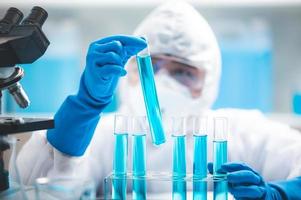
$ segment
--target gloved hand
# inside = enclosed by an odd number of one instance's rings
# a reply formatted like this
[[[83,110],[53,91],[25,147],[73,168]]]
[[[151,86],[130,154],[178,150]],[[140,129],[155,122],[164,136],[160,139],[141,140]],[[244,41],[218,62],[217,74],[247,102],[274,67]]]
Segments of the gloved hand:
[[[119,79],[122,76],[126,74],[124,67],[130,57],[136,54],[147,46],[146,41],[140,38],[131,36],[116,35],[114,36],[104,38],[92,43],[89,48],[86,59],[86,66],[81,78],[78,94],[74,95],[68,96],[54,117],[55,121],[55,128],[47,131],[47,139],[55,148],[63,153],[73,156],[79,156],[83,155],[92,138],[95,129],[100,117],[99,115],[104,108],[110,103]]]
[[[282,195],[284,192],[275,185],[266,183],[260,175],[248,166],[242,163],[238,163],[232,162],[234,163],[226,163],[221,166],[221,170],[219,172],[223,173],[227,173],[228,188],[231,194],[237,199],[250,199],[271,200],[280,200],[284,199]],[[213,164],[208,162],[208,170],[212,175],[213,168]]]
[[[129,58],[137,53],[146,47],[146,43],[144,39],[135,37],[127,36],[118,36],[120,35],[104,38],[91,44],[88,51],[86,61],[86,67],[82,78],[79,92],[79,96],[86,100],[86,95],[87,95],[102,104],[106,104],[110,102],[116,87],[119,77],[126,75],[126,71],[124,67]]]

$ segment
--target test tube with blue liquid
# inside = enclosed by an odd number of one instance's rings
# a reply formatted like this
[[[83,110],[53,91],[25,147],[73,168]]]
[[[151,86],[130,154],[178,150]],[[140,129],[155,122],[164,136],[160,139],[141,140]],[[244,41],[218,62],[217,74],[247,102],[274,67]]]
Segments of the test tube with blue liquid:
[[[131,124],[132,143],[133,147],[132,149],[133,157],[133,161],[132,165],[133,171],[133,199],[136,200],[144,200],[147,198],[146,195],[146,182],[145,178],[146,172],[146,136],[147,130],[146,121],[146,117],[140,116],[136,116],[138,117],[132,117]]]
[[[149,52],[149,48],[148,47],[138,53],[136,57],[141,85],[142,87],[145,105],[151,134],[152,140],[155,145],[159,145],[164,143],[166,141],[162,123],[162,119],[161,114],[159,103],[157,95],[153,69],[151,57]]]
[[[299,92],[295,92],[293,96],[293,110],[295,114],[297,114],[301,115],[301,91],[297,91]]]
[[[113,174],[115,178],[112,182],[112,199],[126,199],[126,191],[127,185],[126,187],[127,180],[126,182],[127,168],[128,146],[128,128],[129,124],[128,117],[123,115],[115,115],[114,126],[114,130],[115,144],[114,148],[113,169]]]
[[[171,130],[173,142],[173,188],[172,199],[175,200],[186,200],[186,179],[185,181],[186,175],[186,147],[185,118],[183,117],[172,117],[171,120]]]
[[[222,117],[218,117],[214,119],[214,130],[213,151],[213,177],[217,180],[214,184],[214,200],[227,200],[228,198],[228,188],[226,178],[226,174],[220,171],[223,164],[227,162],[227,144],[228,124],[227,119]]]
[[[193,199],[196,200],[206,200],[207,198],[207,182],[203,180],[206,179],[207,175],[207,121],[208,123],[207,117],[196,116],[191,119],[192,121],[192,127],[193,135],[194,147],[193,168],[193,180],[194,178],[193,187]]]

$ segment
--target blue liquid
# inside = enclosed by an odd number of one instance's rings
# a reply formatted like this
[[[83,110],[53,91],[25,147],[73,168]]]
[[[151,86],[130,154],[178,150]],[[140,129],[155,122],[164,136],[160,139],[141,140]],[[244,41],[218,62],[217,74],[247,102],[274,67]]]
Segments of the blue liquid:
[[[137,56],[137,60],[139,72],[140,79],[143,92],[144,100],[146,108],[152,139],[152,140],[155,145],[159,145],[165,142],[166,141],[162,123],[162,119],[161,115],[160,108],[157,96],[156,88],[154,79],[154,75],[151,58],[148,54],[147,56]]]
[[[301,93],[295,93],[293,97],[293,109],[294,113],[299,114],[301,114]]]
[[[113,163],[113,174],[115,175],[116,179],[113,180],[112,195],[112,199],[126,199],[126,181],[127,163],[128,139],[128,135],[127,133],[123,133],[121,134],[114,134],[115,136],[114,156]]]
[[[204,135],[200,136],[194,135],[194,154],[193,173],[194,179],[198,179],[193,183],[193,199],[196,200],[206,200],[207,198],[207,183],[200,180],[207,177],[207,135]]]
[[[133,135],[133,174],[134,178],[133,183],[133,199],[138,200],[145,200],[146,198],[146,182],[143,176],[145,176],[146,172],[146,144],[145,139],[146,141],[146,135],[144,134],[142,135]]]
[[[213,144],[214,157],[213,164],[213,176],[217,178],[222,178],[226,176],[226,174],[220,173],[217,171],[221,169],[221,165],[227,162],[227,141],[214,141]],[[214,185],[214,200],[227,200],[228,198],[228,192],[227,181],[222,181],[218,182],[215,182]]]
[[[194,155],[193,172],[194,176],[203,178],[207,176],[207,135],[198,136],[194,135]]]
[[[186,200],[186,181],[184,180],[186,176],[186,136],[173,136],[173,175],[174,179],[173,184],[173,200]]]
[[[126,199],[126,192],[127,184],[126,175],[122,176],[124,177],[120,176],[119,176],[112,181],[112,186],[113,184],[112,191],[112,199],[117,199],[115,200],[119,199],[122,200]]]

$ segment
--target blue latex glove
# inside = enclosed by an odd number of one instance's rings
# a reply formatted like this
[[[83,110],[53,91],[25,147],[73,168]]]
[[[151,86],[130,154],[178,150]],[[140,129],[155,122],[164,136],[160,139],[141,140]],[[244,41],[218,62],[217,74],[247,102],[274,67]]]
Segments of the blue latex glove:
[[[295,200],[301,200],[301,177],[298,177],[293,179],[278,182],[274,182],[270,184],[274,186],[274,187],[279,189],[280,192],[281,190],[284,198],[282,199]]]
[[[47,140],[58,150],[66,154],[73,156],[79,156],[83,155],[92,138],[95,129],[100,117],[99,115],[106,106],[110,103],[119,79],[122,76],[127,75],[124,67],[129,58],[145,48],[147,44],[143,39],[137,37],[118,35],[104,38],[92,43],[89,48],[86,59],[86,66],[81,78],[78,94],[74,95],[68,96],[54,117],[55,121],[55,128],[47,131]]]
[[[221,166],[220,173],[227,173],[227,177],[229,192],[237,199],[249,199],[272,200],[280,200],[285,199],[285,195],[284,191],[277,187],[277,184],[270,184],[266,183],[260,175],[252,169],[246,165],[242,163],[236,163],[226,163]],[[208,167],[209,172],[212,173],[213,168],[213,164],[209,162]]]

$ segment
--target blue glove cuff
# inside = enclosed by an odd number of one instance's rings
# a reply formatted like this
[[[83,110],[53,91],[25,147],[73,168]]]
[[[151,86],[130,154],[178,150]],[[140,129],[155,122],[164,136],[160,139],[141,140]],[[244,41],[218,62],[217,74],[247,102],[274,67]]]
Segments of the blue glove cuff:
[[[285,199],[280,189],[281,188],[279,188],[275,185],[271,183],[267,184],[266,183],[266,187],[267,189],[266,194],[264,199],[267,200],[281,200]]]
[[[299,200],[297,199],[301,200],[301,194],[300,196],[301,186],[301,177],[298,177],[293,179],[282,181],[270,183],[269,185],[278,191],[281,196],[280,200],[281,199],[286,200],[294,199]]]
[[[99,120],[101,111],[110,103],[110,101],[104,104],[91,97],[87,91],[83,80],[81,84],[81,88],[77,95],[68,96],[56,114],[54,118],[55,122],[55,128],[47,131],[47,138],[49,143],[54,147],[61,152],[71,156],[82,156],[90,143]]]

